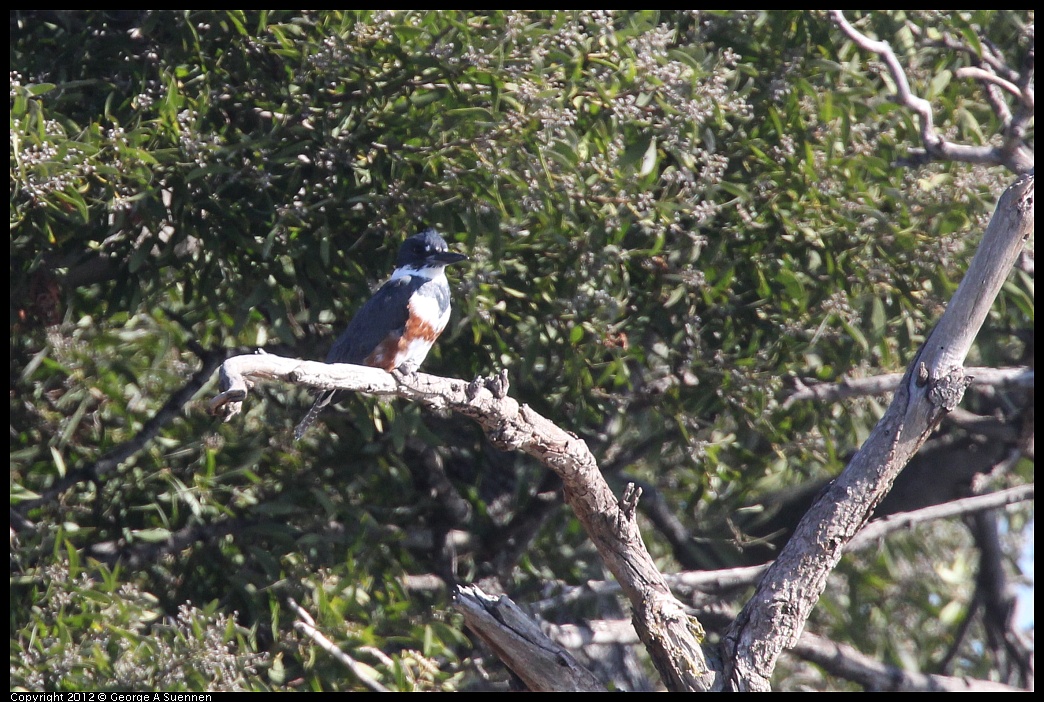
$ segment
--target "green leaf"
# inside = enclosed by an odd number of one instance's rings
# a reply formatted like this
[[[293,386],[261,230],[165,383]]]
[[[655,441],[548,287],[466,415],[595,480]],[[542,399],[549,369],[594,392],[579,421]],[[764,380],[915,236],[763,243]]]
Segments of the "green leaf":
[[[26,87],[30,95],[35,96],[43,95],[54,90],[57,86],[52,83],[38,83],[36,84],[31,84]]]
[[[50,447],[50,451],[57,471],[60,477],[65,477],[67,471],[65,463],[59,451],[54,447]]]
[[[141,541],[149,543],[158,543],[166,541],[171,537],[171,530],[163,528],[148,528],[150,529],[131,530],[130,534],[132,541]]]

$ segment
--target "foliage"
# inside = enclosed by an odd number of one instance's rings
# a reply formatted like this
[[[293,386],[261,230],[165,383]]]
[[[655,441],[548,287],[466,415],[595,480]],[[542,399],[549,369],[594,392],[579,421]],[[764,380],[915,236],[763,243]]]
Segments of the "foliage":
[[[27,592],[31,614],[25,630],[31,636],[19,639],[12,647],[12,688],[40,690],[74,691],[83,689],[122,690],[244,690],[256,684],[256,665],[264,661],[264,655],[255,653],[256,641],[250,632],[241,630],[228,615],[201,610],[186,602],[178,606],[176,615],[164,616],[155,597],[121,580],[120,573],[101,567],[91,577],[77,566],[75,552],[70,550],[70,563],[48,565],[37,574],[41,577],[14,583],[12,590]]]
[[[696,538],[685,553],[644,529],[665,570],[742,563],[751,515],[782,489],[833,475],[880,415],[876,401],[782,408],[788,378],[825,380],[902,369],[952,291],[1008,173],[954,162],[896,168],[920,137],[914,117],[888,100],[887,78],[847,44],[825,16],[810,12],[508,11],[13,11],[11,30],[11,486],[15,507],[45,494],[61,477],[87,470],[76,488],[30,509],[12,585],[12,685],[36,689],[124,687],[353,689],[361,684],[294,631],[287,596],[303,603],[329,637],[397,689],[455,689],[486,684],[444,593],[407,587],[414,575],[452,572],[463,581],[497,577],[522,602],[557,584],[605,577],[582,533],[553,498],[555,483],[523,458],[493,454],[478,430],[401,405],[350,397],[299,445],[289,435],[308,403],[300,389],[268,386],[233,425],[217,427],[202,409],[212,384],[149,442],[106,472],[96,468],[139,433],[210,354],[257,347],[315,360],[386,271],[403,236],[430,222],[473,260],[453,279],[455,315],[424,370],[465,379],[508,368],[513,395],[589,441],[610,480],[640,479],[660,491]],[[975,84],[953,76],[970,59],[942,39],[1009,46],[1014,64],[1032,47],[1032,13],[984,11],[942,14],[888,11],[864,19],[902,54],[917,93],[933,101],[941,130],[970,143],[987,143],[998,130],[995,114]],[[917,656],[938,649],[959,624],[936,626],[939,603],[967,605],[970,573],[926,583],[901,613],[872,592],[906,590],[911,562],[942,570],[933,537],[854,564],[825,601],[819,629],[896,660],[901,643],[915,637]],[[1019,275],[1009,285],[977,355],[985,363],[1017,363],[1025,351],[1019,332],[1033,327],[1032,276]],[[240,675],[187,665],[182,679],[164,677],[209,639]],[[972,656],[959,673],[986,677],[989,663]],[[70,662],[51,678],[42,672],[44,658]],[[466,509],[453,512],[440,474]],[[115,553],[146,567],[112,566]]]

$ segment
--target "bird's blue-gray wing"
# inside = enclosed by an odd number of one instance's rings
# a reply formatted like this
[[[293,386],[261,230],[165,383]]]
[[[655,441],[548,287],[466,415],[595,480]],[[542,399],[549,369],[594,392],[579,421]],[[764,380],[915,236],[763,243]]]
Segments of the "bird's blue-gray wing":
[[[360,364],[391,333],[401,334],[408,320],[408,304],[410,296],[425,281],[412,276],[387,281],[355,315],[344,332],[340,335],[331,348],[326,359],[326,363],[349,363]],[[324,390],[319,392],[313,405],[295,429],[294,434],[296,441],[300,439],[325,407],[332,402],[337,390]]]
[[[390,333],[401,334],[408,320],[408,303],[412,294],[425,280],[409,276],[387,281],[358,311],[345,330],[334,343],[327,356],[327,363],[362,363]]]

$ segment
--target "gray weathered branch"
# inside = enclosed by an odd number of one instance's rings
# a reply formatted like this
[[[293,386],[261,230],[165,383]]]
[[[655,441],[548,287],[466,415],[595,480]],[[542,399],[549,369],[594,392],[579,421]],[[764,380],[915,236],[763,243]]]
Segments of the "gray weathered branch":
[[[1033,175],[1019,178],[1002,196],[966,274],[937,325],[914,358],[884,416],[844,471],[817,499],[764,577],[724,640],[725,686],[737,690],[765,690],[781,650],[794,646],[811,611],[825,587],[826,579],[849,543],[890,488],[896,476],[927,438],[944,414],[956,408],[968,383],[962,363],[1019,253],[1033,231]]]
[[[891,373],[863,378],[843,378],[836,382],[821,382],[810,379],[794,378],[794,389],[781,406],[786,410],[796,402],[812,400],[831,402],[847,398],[883,394],[894,391],[903,377],[903,373]],[[1016,387],[1033,388],[1035,381],[1035,372],[1033,368],[1025,367],[1003,368],[975,367],[966,369],[967,375],[972,381],[972,385],[985,385],[1002,388]]]
[[[584,441],[566,432],[535,411],[507,396],[507,374],[468,382],[419,373],[407,376],[349,364],[322,364],[263,354],[230,358],[221,366],[221,393],[211,401],[211,412],[229,419],[239,412],[253,382],[259,379],[280,379],[323,388],[337,388],[381,396],[398,396],[439,410],[450,410],[478,421],[496,447],[522,451],[535,457],[562,479],[564,496],[631,603],[635,627],[669,690],[709,690],[716,676],[709,668],[701,646],[703,629],[672,594],[645,547],[636,521],[635,508],[640,492],[631,484],[620,499],[615,496],[600,472],[595,459]]]
[[[917,114],[920,120],[920,136],[925,148],[923,155],[933,159],[1006,166],[1015,173],[1025,174],[1033,170],[1034,154],[1024,141],[1022,131],[1013,127],[1013,118],[1010,114],[997,116],[1005,123],[1006,138],[1001,146],[961,144],[945,139],[935,125],[932,104],[913,92],[905,71],[891,46],[885,41],[872,39],[858,31],[845,17],[841,10],[831,10],[831,17],[837,26],[861,49],[877,55],[885,65],[895,85],[897,102]],[[1025,90],[1012,84],[1011,89],[1032,107],[1032,81],[1026,81],[1030,84]]]
[[[805,632],[794,647],[793,653],[802,658],[816,663],[832,674],[855,682],[876,691],[911,692],[1021,692],[1019,688],[988,680],[932,674],[906,670],[870,657],[850,646]]]
[[[566,648],[552,641],[540,628],[536,621],[526,614],[506,596],[494,597],[487,595],[476,586],[459,586],[454,596],[454,605],[464,616],[466,623],[527,686],[530,690],[536,692],[550,691],[605,692],[605,688],[592,673],[578,663]]]

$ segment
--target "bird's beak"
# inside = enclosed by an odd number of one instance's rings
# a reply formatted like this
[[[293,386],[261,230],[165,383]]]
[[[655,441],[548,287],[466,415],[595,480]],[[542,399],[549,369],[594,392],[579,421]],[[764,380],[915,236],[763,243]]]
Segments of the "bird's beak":
[[[428,257],[428,260],[444,265],[448,265],[462,261],[467,260],[468,256],[461,254],[447,251],[445,252],[438,252],[433,254]]]

